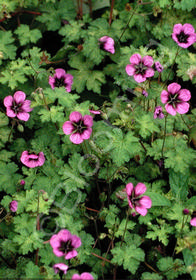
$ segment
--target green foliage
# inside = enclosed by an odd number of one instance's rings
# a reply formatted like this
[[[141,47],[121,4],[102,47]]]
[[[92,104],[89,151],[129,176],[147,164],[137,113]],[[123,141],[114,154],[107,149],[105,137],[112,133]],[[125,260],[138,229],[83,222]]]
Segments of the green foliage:
[[[178,259],[173,260],[171,257],[167,257],[160,259],[157,263],[158,268],[159,268],[163,275],[167,277],[167,279],[176,279],[177,277],[185,272],[184,264],[182,260]]]
[[[16,29],[15,34],[17,34],[20,42],[21,46],[23,46],[29,43],[36,43],[42,36],[40,30],[36,29],[30,30],[28,25],[22,24]]]

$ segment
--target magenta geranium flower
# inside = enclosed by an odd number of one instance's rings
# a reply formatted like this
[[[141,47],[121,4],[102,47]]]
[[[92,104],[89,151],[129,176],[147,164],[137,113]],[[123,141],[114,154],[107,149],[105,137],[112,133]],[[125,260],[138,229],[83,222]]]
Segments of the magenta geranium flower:
[[[161,106],[157,106],[155,109],[154,114],[154,119],[159,118],[160,119],[164,118],[164,115],[163,110]]]
[[[56,274],[62,271],[65,275],[66,274],[68,269],[68,266],[63,263],[57,263],[59,264],[55,264],[53,267],[54,271]]]
[[[27,151],[23,151],[23,152],[20,159],[23,164],[30,168],[34,168],[38,166],[42,166],[44,164],[45,160],[44,154],[45,153],[41,152],[38,154],[29,154],[29,152]]]
[[[180,85],[176,83],[173,83],[167,86],[168,91],[164,90],[161,93],[161,100],[163,104],[167,104],[165,106],[166,111],[170,114],[175,116],[177,111],[180,114],[184,114],[188,112],[189,110],[189,103],[186,102],[189,101],[191,97],[191,94],[189,90],[185,89],[181,89],[181,87]]]
[[[99,39],[100,45],[100,47],[106,51],[111,53],[113,54],[115,53],[115,49],[114,46],[115,42],[114,42],[113,38],[106,36],[104,36]]]
[[[20,91],[16,91],[13,96],[10,95],[4,98],[4,105],[6,108],[6,112],[7,116],[12,118],[16,117],[21,120],[24,121],[28,121],[28,120],[30,116],[29,112],[30,112],[34,109],[30,108],[31,101],[29,100],[24,100],[26,99],[26,95],[24,92]]]
[[[191,45],[196,42],[196,35],[194,27],[190,24],[186,23],[183,25],[179,23],[174,25],[173,30],[172,37],[173,39],[179,46],[183,48],[187,48]]]
[[[139,213],[140,215],[145,216],[147,213],[147,209],[151,208],[152,204],[150,197],[146,196],[140,196],[145,193],[147,188],[146,187],[143,183],[138,183],[134,189],[134,187],[132,183],[128,183],[126,186],[126,190],[128,201],[130,208],[135,209],[135,211]]]
[[[154,66],[155,64],[155,68],[159,73],[163,71],[163,67],[159,61],[155,62]]]
[[[12,212],[16,212],[18,207],[18,202],[15,200],[14,200],[10,202],[9,207],[10,211]]]
[[[71,121],[66,121],[63,125],[63,130],[66,135],[72,134],[70,136],[71,143],[72,142],[75,144],[79,144],[83,142],[83,140],[91,138],[90,137],[92,132],[93,120],[92,116],[88,115],[86,115],[82,116],[80,112],[75,111],[70,114],[69,119]]]
[[[89,273],[85,272],[80,275],[78,274],[74,274],[71,279],[72,280],[94,280],[93,276]]]
[[[55,72],[54,76],[49,76],[49,83],[52,89],[54,89],[56,87],[65,87],[68,93],[69,92],[71,91],[71,87],[73,82],[73,76],[71,74],[67,74],[64,69],[59,68],[55,70]]]
[[[64,229],[61,229],[58,234],[53,235],[50,240],[50,245],[51,245],[53,249],[53,253],[58,257],[60,257],[64,256],[66,260],[67,259],[70,259],[75,257],[78,253],[75,249],[81,246],[81,240],[78,236],[74,235],[71,234],[68,230]]]
[[[150,56],[144,56],[142,59],[140,54],[136,53],[131,56],[130,59],[131,64],[128,64],[126,67],[126,71],[129,76],[133,76],[136,82],[140,83],[145,81],[148,78],[154,76],[154,71],[152,67],[152,66],[154,62],[152,57]]]

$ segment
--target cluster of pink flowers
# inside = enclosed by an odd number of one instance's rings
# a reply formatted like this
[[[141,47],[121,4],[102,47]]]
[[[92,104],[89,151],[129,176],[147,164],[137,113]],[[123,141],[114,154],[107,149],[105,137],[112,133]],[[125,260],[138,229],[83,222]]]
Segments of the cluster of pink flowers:
[[[50,240],[50,245],[51,245],[53,249],[53,253],[58,257],[63,257],[67,260],[76,257],[78,253],[76,249],[81,246],[82,243],[80,238],[76,235],[72,235],[67,229],[63,229],[58,232],[58,234],[53,235]],[[76,274],[72,275],[72,280],[77,280],[75,279],[82,280],[86,279],[93,280],[94,280],[93,276],[89,273],[85,272],[80,275]],[[58,263],[53,266],[55,274],[56,273],[63,271],[64,274],[66,274],[68,269],[68,266],[63,263]]]

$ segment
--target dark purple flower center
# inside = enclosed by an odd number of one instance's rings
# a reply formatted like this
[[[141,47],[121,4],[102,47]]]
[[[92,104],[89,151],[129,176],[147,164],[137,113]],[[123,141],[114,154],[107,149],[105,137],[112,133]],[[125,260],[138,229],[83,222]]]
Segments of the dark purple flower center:
[[[168,104],[171,104],[174,108],[176,104],[181,102],[181,101],[178,97],[178,93],[174,94],[171,94],[170,92],[168,99]]]
[[[73,241],[69,240],[65,242],[63,241],[60,242],[60,245],[58,249],[60,250],[58,251],[64,252],[62,253],[66,254],[71,251],[72,251],[74,247],[72,246],[72,242]]]
[[[189,35],[184,33],[182,30],[180,33],[176,35],[177,39],[178,39],[179,43],[188,43],[188,40],[187,40],[189,37]]]
[[[135,74],[139,74],[144,75],[148,67],[146,66],[141,62],[140,63],[134,66],[136,71],[135,70]]]
[[[56,76],[54,84],[55,87],[59,87],[66,86],[65,79],[65,77],[61,76],[63,77],[57,78]]]
[[[135,194],[133,190],[132,193],[129,197],[130,200],[134,208],[137,206],[140,206],[140,201],[139,203],[140,199],[139,197],[135,197]]]
[[[75,127],[76,132],[79,132],[81,135],[87,128],[84,124],[82,120],[78,121],[80,122],[74,123],[73,124]]]
[[[14,112],[16,115],[18,112],[22,112],[24,110],[21,110],[22,103],[18,103],[18,105],[14,100],[11,108]]]
[[[101,42],[99,43],[100,47],[101,50],[105,50],[105,46],[106,42]]]

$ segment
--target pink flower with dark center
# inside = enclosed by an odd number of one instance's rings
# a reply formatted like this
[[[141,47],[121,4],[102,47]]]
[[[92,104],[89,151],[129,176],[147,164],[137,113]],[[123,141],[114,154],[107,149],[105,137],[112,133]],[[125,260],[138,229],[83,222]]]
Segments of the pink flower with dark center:
[[[164,115],[163,110],[161,106],[157,106],[155,109],[154,114],[154,119],[159,118],[160,119],[164,118]]]
[[[180,114],[184,114],[188,112],[189,110],[189,103],[185,102],[188,101],[189,101],[191,97],[191,94],[189,90],[185,89],[181,89],[181,87],[180,85],[176,83],[173,83],[167,86],[168,91],[164,90],[161,93],[161,100],[163,104],[167,104],[165,106],[166,111],[173,116],[177,114],[175,113],[178,112]]]
[[[10,211],[12,212],[16,212],[18,207],[18,202],[15,200],[14,200],[10,202],[9,207]]]
[[[12,118],[16,117],[21,120],[24,121],[28,121],[30,114],[27,112],[30,112],[34,109],[30,108],[31,101],[29,100],[24,100],[26,99],[26,95],[24,92],[20,91],[16,91],[13,96],[13,97],[10,95],[4,98],[4,105],[6,108],[6,112],[7,116]]]
[[[155,63],[155,68],[159,73],[163,71],[163,67],[159,61],[158,61],[156,62]]]
[[[126,186],[126,190],[128,201],[130,208],[135,209],[135,211],[139,213],[140,215],[145,216],[147,213],[147,209],[151,208],[152,204],[150,197],[146,196],[140,196],[145,193],[147,188],[146,187],[143,183],[138,183],[134,189],[134,187],[132,183],[128,183]]]
[[[67,91],[67,92],[71,92],[71,88],[73,81],[73,76],[71,74],[67,74],[64,69],[59,68],[55,70],[55,72],[54,76],[49,76],[49,83],[52,89],[54,89],[56,87],[65,87]]]
[[[113,38],[106,36],[104,36],[99,39],[100,44],[100,48],[104,50],[113,54],[115,53],[115,49],[114,46],[115,42],[114,42]]]
[[[55,264],[53,267],[54,271],[56,274],[60,272],[63,272],[65,275],[67,273],[68,267],[68,266],[63,263],[57,263],[59,264]]]
[[[128,64],[126,67],[126,71],[129,76],[133,76],[136,82],[140,83],[145,81],[148,78],[154,76],[154,71],[152,67],[152,66],[154,62],[152,57],[150,56],[144,56],[142,59],[140,54],[136,53],[131,56],[130,59],[131,64]]]
[[[173,28],[172,38],[180,47],[184,48],[188,48],[188,47],[196,42],[196,35],[194,27],[190,24],[186,23],[184,25],[180,24],[175,24]]]
[[[93,276],[89,273],[85,272],[80,275],[78,274],[74,274],[71,279],[72,280],[94,280]]]
[[[69,259],[74,258],[78,254],[76,250],[75,249],[81,246],[81,240],[78,236],[74,235],[71,234],[68,230],[64,229],[61,229],[58,234],[53,235],[50,240],[50,243],[53,249],[53,253],[58,257],[60,257],[64,256],[66,258],[64,259]]]
[[[41,152],[37,155],[38,154],[29,154],[29,152],[27,151],[23,151],[23,152],[20,159],[23,164],[30,168],[34,168],[40,166],[42,166],[44,164],[45,160],[44,154],[45,153]]]
[[[72,134],[70,136],[70,141],[74,143],[75,144],[79,144],[83,142],[83,140],[91,138],[90,137],[92,132],[93,120],[92,116],[88,115],[86,115],[82,116],[80,112],[75,111],[70,114],[69,119],[71,121],[66,121],[63,125],[63,130],[66,135]]]

